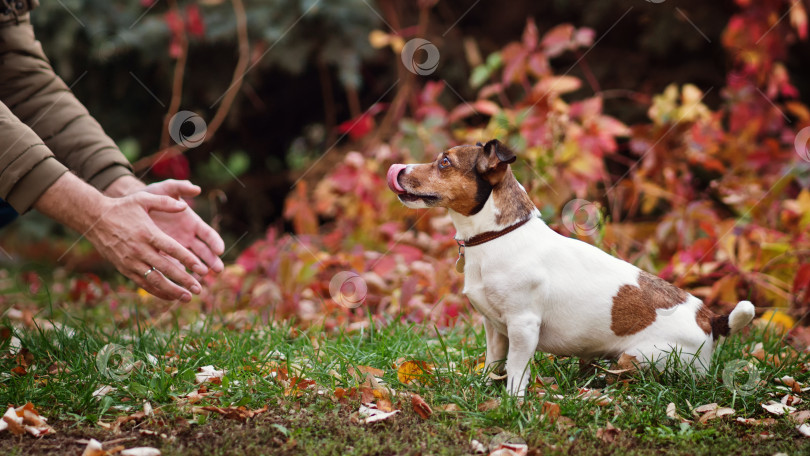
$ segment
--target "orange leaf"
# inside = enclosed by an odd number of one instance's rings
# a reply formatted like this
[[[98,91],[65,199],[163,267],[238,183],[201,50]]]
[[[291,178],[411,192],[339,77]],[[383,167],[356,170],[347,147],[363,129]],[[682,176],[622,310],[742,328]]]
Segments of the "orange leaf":
[[[411,400],[414,410],[421,418],[426,419],[430,417],[433,412],[429,405],[425,402],[423,398],[417,394],[411,394]]]

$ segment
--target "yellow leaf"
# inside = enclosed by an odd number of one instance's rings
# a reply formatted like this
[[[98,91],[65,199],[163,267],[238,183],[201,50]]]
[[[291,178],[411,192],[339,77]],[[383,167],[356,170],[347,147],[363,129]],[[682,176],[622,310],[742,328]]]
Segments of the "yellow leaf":
[[[430,366],[423,361],[418,361],[412,360],[410,361],[406,361],[398,366],[397,373],[398,380],[402,383],[407,384],[413,381],[418,380],[430,373]]]
[[[768,310],[759,318],[758,322],[765,325],[769,324],[783,332],[787,332],[795,325],[795,321],[792,317],[781,311],[777,310]]]

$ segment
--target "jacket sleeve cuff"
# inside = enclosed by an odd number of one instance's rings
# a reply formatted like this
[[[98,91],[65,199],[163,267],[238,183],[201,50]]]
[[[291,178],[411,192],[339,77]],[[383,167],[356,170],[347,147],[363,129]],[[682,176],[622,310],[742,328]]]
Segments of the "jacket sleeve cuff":
[[[49,187],[68,170],[65,166],[58,162],[53,156],[44,159],[36,165],[17,182],[12,190],[7,196],[6,200],[18,213],[22,214],[28,211]]]
[[[98,190],[102,192],[106,190],[108,186],[118,179],[125,176],[134,176],[129,167],[121,164],[114,164],[97,173],[91,178],[87,182]]]

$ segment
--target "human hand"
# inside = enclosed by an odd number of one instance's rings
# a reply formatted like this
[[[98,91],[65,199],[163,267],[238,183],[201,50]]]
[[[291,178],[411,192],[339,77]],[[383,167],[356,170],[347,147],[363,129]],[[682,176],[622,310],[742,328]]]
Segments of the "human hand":
[[[189,206],[185,210],[177,212],[151,211],[150,216],[155,224],[175,240],[195,254],[199,258],[214,272],[220,272],[225,268],[219,256],[224,253],[224,242],[217,232],[203,221]],[[146,186],[143,190],[156,195],[163,195],[177,199],[194,197],[200,194],[200,188],[188,181],[166,180]]]
[[[186,248],[161,230],[150,217],[157,214],[179,214],[189,209],[186,203],[167,196],[160,196],[145,192],[137,192],[131,195],[120,198],[102,197],[98,211],[100,215],[97,220],[86,232],[87,237],[105,258],[109,260],[118,270],[148,292],[162,299],[189,301],[192,293],[198,294],[202,291],[199,282],[182,268],[183,266],[200,275],[207,274],[207,268]]]

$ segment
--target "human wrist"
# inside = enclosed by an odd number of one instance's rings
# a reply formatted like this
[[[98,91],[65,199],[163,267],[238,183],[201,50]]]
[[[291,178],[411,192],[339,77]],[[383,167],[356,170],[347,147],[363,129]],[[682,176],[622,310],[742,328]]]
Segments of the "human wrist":
[[[113,181],[104,191],[104,195],[111,197],[121,197],[129,195],[146,187],[146,185],[134,176],[130,175],[125,175]]]
[[[81,233],[89,231],[102,217],[110,202],[110,198],[106,197],[97,190],[71,173],[65,173],[50,186],[36,202],[34,206],[38,211],[55,220]],[[71,204],[65,204],[68,200]]]

